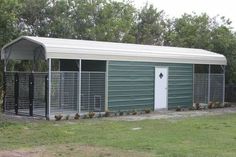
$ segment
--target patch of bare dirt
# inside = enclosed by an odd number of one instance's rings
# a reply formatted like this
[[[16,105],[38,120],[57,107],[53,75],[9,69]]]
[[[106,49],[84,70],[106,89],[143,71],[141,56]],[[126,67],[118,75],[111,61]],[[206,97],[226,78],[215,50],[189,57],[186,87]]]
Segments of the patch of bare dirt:
[[[144,152],[138,152],[127,150],[121,150],[113,148],[104,147],[100,147],[88,145],[69,144],[67,145],[63,145],[45,146],[29,149],[23,149],[8,151],[0,151],[0,157],[56,157],[60,156],[71,157],[75,157],[79,156],[86,157],[137,157],[144,157],[142,156],[148,157],[152,157],[155,155]]]
[[[49,154],[48,154],[44,148],[37,148],[35,149],[21,149],[17,150],[5,151],[0,151],[0,157],[48,157],[51,155]]]

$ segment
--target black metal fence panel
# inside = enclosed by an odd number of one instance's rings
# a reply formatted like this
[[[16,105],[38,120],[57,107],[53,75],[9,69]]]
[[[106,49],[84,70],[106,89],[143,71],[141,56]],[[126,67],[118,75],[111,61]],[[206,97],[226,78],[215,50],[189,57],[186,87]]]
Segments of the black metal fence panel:
[[[4,107],[6,112],[8,112],[21,115],[29,115],[31,116],[36,115],[41,116],[45,116],[45,107],[46,102],[45,97],[46,97],[45,92],[45,86],[46,88],[45,79],[47,73],[41,73],[19,72],[5,72],[5,90]]]
[[[236,84],[229,84],[225,86],[225,101],[228,102],[236,102]]]

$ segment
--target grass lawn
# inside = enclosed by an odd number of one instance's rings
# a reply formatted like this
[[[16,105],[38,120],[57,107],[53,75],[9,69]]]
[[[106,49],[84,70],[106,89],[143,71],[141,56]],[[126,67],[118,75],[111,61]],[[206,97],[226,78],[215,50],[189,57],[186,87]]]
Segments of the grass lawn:
[[[155,156],[178,157],[219,157],[232,157],[236,156],[236,114],[229,114],[227,115],[199,117],[175,120],[171,119],[167,120],[148,120],[128,122],[124,121],[115,121],[104,119],[100,119],[69,121],[62,121],[58,122],[52,121],[37,121],[27,122],[7,120],[0,120],[0,151],[25,149],[24,150],[36,149],[43,147],[47,153],[56,156],[77,156],[79,152],[83,156]],[[140,128],[139,130],[132,128]]]

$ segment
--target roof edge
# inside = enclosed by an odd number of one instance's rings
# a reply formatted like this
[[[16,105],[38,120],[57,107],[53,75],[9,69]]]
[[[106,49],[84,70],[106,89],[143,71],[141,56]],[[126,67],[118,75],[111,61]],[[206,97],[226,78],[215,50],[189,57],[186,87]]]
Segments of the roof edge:
[[[1,50],[1,60],[5,59],[5,56],[3,59],[3,57],[5,50],[6,49],[15,43],[16,43],[21,40],[24,39],[34,43],[40,45],[44,48],[45,52],[45,59],[47,59],[47,51],[46,47],[43,43],[38,41],[31,38],[29,37],[31,36],[21,36],[8,43],[3,46]]]

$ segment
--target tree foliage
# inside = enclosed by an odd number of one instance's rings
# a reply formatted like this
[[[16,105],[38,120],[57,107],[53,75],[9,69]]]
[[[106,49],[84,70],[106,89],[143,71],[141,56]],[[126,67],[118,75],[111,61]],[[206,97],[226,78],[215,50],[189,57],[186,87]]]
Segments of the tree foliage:
[[[226,71],[226,82],[236,82],[236,63],[234,62],[236,57],[236,35],[231,26],[231,21],[224,17],[210,17],[205,13],[198,15],[196,13],[188,14],[184,14],[178,18],[168,18],[164,11],[156,9],[153,5],[146,5],[138,11],[132,4],[133,3],[110,0],[0,0],[0,47],[13,39],[21,35],[45,36],[47,37],[66,38],[107,41],[144,44],[174,46],[181,47],[200,48],[223,54],[228,58],[228,65]],[[15,62],[18,69],[30,69],[29,62]]]
[[[146,3],[146,5],[138,14],[136,33],[136,43],[142,44],[161,45],[162,45],[163,39],[164,30],[165,24],[164,26],[165,21],[164,16],[164,12],[162,11],[157,11],[157,9],[152,5],[147,5]]]

